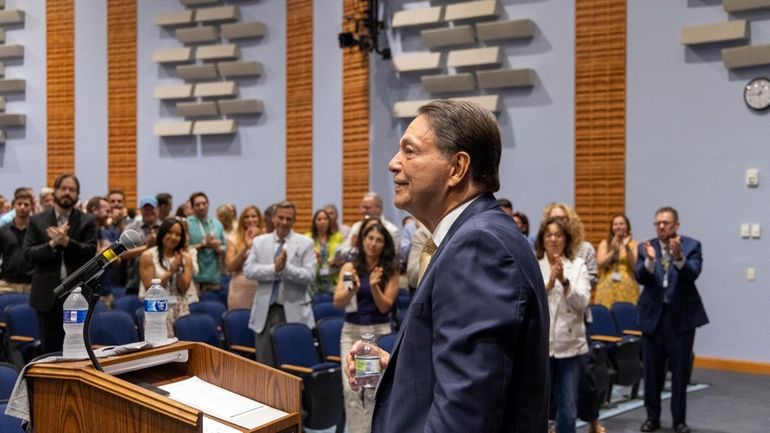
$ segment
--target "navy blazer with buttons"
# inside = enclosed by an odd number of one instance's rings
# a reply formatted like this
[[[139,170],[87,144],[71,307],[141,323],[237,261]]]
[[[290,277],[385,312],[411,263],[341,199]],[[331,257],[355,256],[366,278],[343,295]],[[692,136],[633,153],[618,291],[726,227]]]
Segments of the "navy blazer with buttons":
[[[376,393],[372,433],[462,432],[545,432],[547,428],[547,376],[549,316],[543,281],[539,267],[527,241],[510,218],[501,211],[492,194],[484,194],[470,204],[454,223],[434,254],[413,299]]]
[[[664,273],[660,258],[662,254],[659,240],[655,238],[649,241],[656,251],[656,257],[653,273],[648,272],[644,264],[646,255],[644,243],[640,243],[638,249],[638,257],[635,271],[638,283],[645,285],[637,303],[637,322],[641,331],[647,334],[651,334],[655,332],[662,313],[666,293],[668,294],[671,323],[674,330],[681,333],[709,323],[695,282],[701,271],[703,261],[700,242],[692,238],[681,236],[681,252],[685,261],[682,268],[678,270],[673,261],[668,268],[668,288],[663,287]]]

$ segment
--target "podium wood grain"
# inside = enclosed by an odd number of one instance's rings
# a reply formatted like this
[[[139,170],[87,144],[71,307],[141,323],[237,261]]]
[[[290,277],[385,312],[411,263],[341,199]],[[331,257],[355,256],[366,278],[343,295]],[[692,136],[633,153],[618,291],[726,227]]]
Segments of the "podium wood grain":
[[[26,375],[29,382],[33,407],[33,424],[37,433],[59,432],[122,433],[137,432],[141,433],[160,432],[202,432],[202,415],[200,411],[135,385],[125,379],[145,381],[157,386],[195,376],[215,385],[289,413],[284,417],[252,430],[226,423],[239,431],[257,433],[301,432],[301,379],[217,348],[198,343],[181,342],[170,346],[120,356],[102,361],[103,366],[179,350],[189,350],[189,360],[184,363],[170,363],[116,376],[97,371],[86,361],[34,365],[28,369]]]

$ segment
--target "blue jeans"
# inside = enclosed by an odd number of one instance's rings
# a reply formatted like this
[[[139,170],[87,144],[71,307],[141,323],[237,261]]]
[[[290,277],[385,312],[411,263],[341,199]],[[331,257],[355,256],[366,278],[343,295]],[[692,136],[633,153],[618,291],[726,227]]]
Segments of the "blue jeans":
[[[556,429],[557,433],[575,433],[576,429],[577,398],[580,368],[580,356],[566,358],[550,358],[550,380],[552,399],[554,403],[556,411]]]

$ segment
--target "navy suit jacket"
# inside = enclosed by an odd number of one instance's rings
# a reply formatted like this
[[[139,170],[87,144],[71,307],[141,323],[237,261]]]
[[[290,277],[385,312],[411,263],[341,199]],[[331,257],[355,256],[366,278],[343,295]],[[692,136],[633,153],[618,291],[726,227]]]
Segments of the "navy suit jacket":
[[[638,249],[638,257],[635,271],[638,283],[645,285],[637,305],[637,322],[642,332],[648,334],[654,333],[658,325],[664,304],[664,295],[668,293],[671,322],[674,329],[678,332],[688,331],[708,323],[708,319],[695,283],[701,271],[703,261],[700,242],[692,238],[681,236],[681,251],[685,261],[684,265],[681,270],[676,268],[673,262],[673,258],[668,270],[668,288],[663,288],[664,273],[661,261],[662,254],[659,241],[655,238],[649,241],[656,250],[656,260],[654,266],[654,272],[650,273],[644,266],[645,256],[644,243],[640,243]]]
[[[511,218],[500,211],[493,194],[484,194],[469,205],[455,222],[435,253],[415,294],[395,343],[388,366],[377,389],[372,432],[377,433],[452,432],[545,432],[547,428],[547,375],[549,318],[542,274],[528,243]]]
[[[63,298],[58,299],[53,292],[54,288],[61,282],[61,264],[63,259],[69,276],[89,260],[94,257],[96,252],[97,234],[95,224],[92,216],[73,208],[69,218],[69,242],[66,248],[59,246],[53,251],[48,244],[50,238],[47,233],[46,229],[57,224],[54,208],[32,216],[30,220],[24,242],[25,258],[34,265],[31,291],[30,306],[41,312],[51,311],[55,305],[61,306],[65,302]]]

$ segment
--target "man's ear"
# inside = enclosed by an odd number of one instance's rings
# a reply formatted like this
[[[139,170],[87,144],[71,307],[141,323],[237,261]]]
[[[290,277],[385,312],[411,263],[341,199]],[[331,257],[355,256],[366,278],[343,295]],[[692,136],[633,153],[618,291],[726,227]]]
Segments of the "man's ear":
[[[462,151],[453,155],[450,161],[451,165],[450,169],[449,186],[456,186],[468,179],[466,179],[470,174],[470,166],[471,160],[470,155],[466,152]]]

